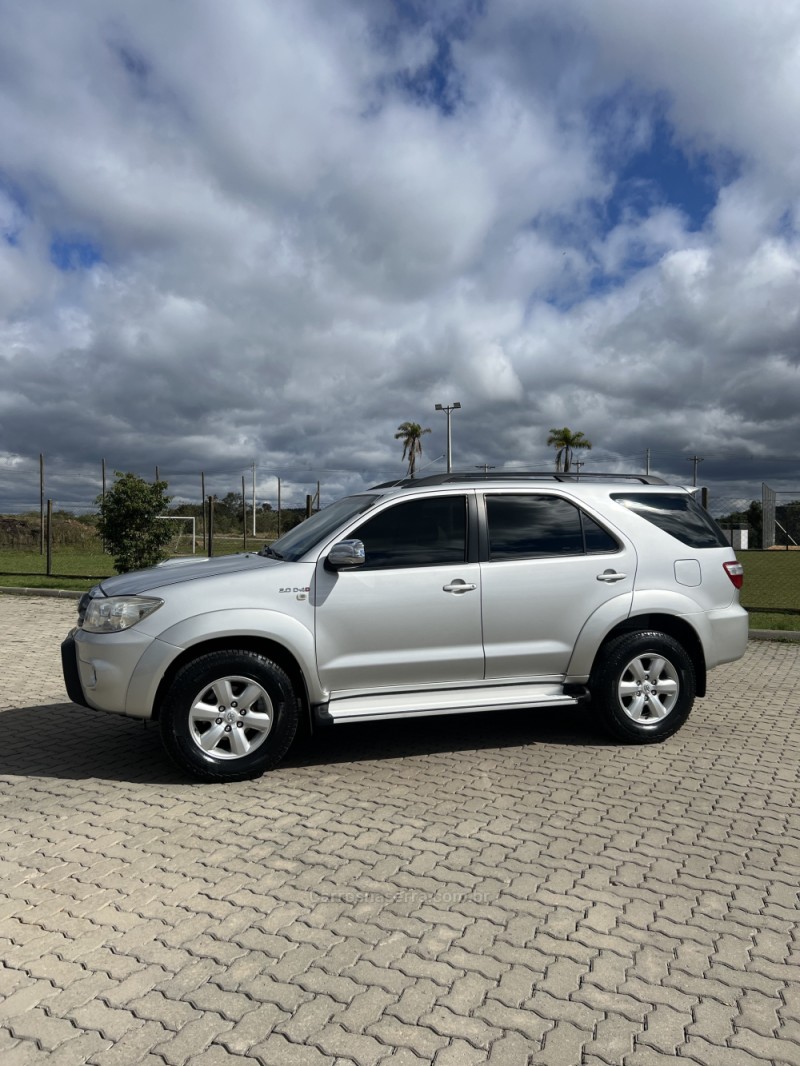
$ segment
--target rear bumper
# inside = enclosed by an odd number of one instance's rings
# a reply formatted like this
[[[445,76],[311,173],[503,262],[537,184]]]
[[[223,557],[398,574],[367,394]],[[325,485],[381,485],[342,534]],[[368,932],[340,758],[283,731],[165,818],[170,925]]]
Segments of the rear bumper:
[[[723,610],[709,611],[708,616],[708,631],[712,638],[707,649],[707,666],[710,670],[721,664],[738,660],[746,653],[749,631],[749,618],[747,612],[737,603]]]

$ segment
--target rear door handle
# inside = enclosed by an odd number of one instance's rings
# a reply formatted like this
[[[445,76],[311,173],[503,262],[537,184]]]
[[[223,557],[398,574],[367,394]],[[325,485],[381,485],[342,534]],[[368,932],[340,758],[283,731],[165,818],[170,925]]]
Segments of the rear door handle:
[[[460,579],[454,579],[452,583],[443,586],[443,591],[458,594],[474,590],[477,588],[476,584],[468,583]]]
[[[597,580],[609,583],[613,583],[625,579],[628,575],[608,569],[597,575]]]

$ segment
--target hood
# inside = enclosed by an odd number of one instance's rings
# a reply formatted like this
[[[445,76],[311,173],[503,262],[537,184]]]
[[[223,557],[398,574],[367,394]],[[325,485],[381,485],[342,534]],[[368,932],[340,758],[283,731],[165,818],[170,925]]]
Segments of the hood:
[[[248,570],[261,570],[265,567],[281,565],[280,561],[250,553],[240,553],[234,555],[211,558],[171,560],[155,567],[114,576],[103,581],[99,586],[100,593],[107,596],[140,594],[161,587],[182,582],[236,573]]]

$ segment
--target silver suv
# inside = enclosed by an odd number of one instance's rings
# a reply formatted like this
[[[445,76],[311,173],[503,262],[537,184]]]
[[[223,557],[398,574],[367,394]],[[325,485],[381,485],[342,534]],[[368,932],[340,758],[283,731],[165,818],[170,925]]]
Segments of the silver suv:
[[[623,741],[660,742],[682,726],[696,697],[705,695],[707,671],[744,655],[748,616],[738,602],[743,570],[718,526],[689,491],[653,478],[517,472],[490,476],[444,475],[381,485],[328,506],[258,553],[176,562],[110,578],[87,593],[80,602],[78,624],[61,647],[69,698],[89,707],[144,719],[157,717],[167,750],[183,769],[205,780],[245,780],[277,765],[290,746],[301,719],[338,726],[369,720],[540,707],[565,709],[587,699],[610,731]]]

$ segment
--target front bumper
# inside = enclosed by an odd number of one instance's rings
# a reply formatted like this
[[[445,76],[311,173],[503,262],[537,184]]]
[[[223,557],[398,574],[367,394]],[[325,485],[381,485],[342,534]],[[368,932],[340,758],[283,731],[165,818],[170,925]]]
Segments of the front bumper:
[[[86,707],[90,706],[84,694],[80,679],[77,657],[77,649],[73,630],[61,644],[62,671],[68,696],[72,702]]]
[[[139,717],[150,717],[150,702],[143,706],[136,699],[133,711],[128,708],[129,688],[135,672],[155,658],[157,671],[165,652],[168,659],[174,655],[178,649],[171,649],[137,627],[126,631],[109,635],[88,633],[80,627],[72,630],[62,645],[62,667],[68,694],[73,702],[98,710]],[[145,669],[148,674],[148,684],[156,683],[163,670],[154,675]],[[154,649],[162,654],[153,655]]]

